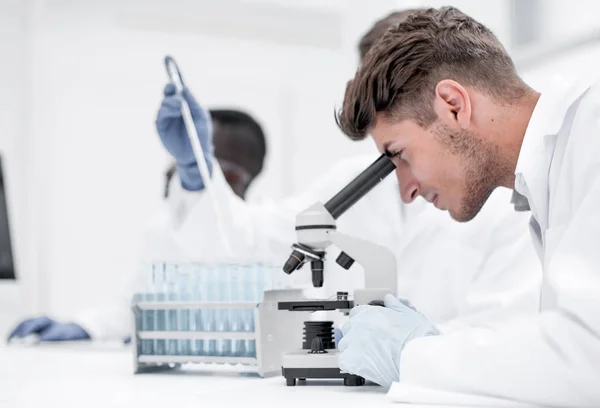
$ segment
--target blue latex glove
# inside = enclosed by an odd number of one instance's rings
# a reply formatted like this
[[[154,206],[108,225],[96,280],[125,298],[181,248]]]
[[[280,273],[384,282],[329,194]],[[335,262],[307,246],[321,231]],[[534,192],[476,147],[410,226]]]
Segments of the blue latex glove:
[[[439,334],[436,328],[421,314],[414,309],[408,302],[404,303],[388,293],[384,299],[385,307],[364,305],[353,308],[350,314],[349,319],[342,329],[343,336],[339,343],[339,366],[341,370],[352,374],[359,375],[370,381],[386,387],[391,386],[392,382],[399,380],[399,367],[401,351],[406,343],[411,340],[420,337]]]
[[[68,324],[59,323],[49,318],[44,316],[23,321],[16,327],[8,337],[8,341],[14,338],[21,338],[32,335],[39,335],[39,341],[57,341],[80,340],[86,340],[91,338],[85,330],[75,323],[66,323]]]
[[[182,101],[180,96],[176,94],[175,84],[169,83],[164,87],[164,97],[157,115],[156,128],[163,144],[176,161],[178,174],[183,188],[190,191],[198,191],[204,189],[204,183],[200,174],[184,122],[182,112]],[[212,130],[212,124],[209,112],[201,107],[188,89],[184,88],[181,94],[188,104],[199,138],[210,174],[212,175],[212,160],[214,153]]]

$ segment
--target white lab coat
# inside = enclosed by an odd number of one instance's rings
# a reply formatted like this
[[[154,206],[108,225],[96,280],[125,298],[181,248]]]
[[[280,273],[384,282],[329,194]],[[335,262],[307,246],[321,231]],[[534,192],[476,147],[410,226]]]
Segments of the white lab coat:
[[[496,191],[472,223],[461,224],[452,220],[447,213],[437,210],[421,200],[409,205],[401,203],[397,180],[392,174],[338,219],[338,230],[389,247],[397,256],[398,294],[408,299],[445,332],[467,325],[477,325],[523,313],[533,313],[537,310],[541,272],[527,229],[528,213],[516,213],[510,203],[511,190]],[[342,160],[316,182],[303,188],[302,194],[278,202],[246,203],[233,194],[217,167],[214,177],[214,186],[220,198],[220,208],[227,222],[226,230],[236,256],[273,258],[282,263],[289,257],[291,244],[295,242],[295,214],[317,201],[326,201],[369,165],[376,157],[362,156]],[[176,179],[171,185],[170,199],[146,233],[143,260],[182,260],[214,258],[226,256],[216,233],[216,220],[208,194],[185,192]],[[131,285],[120,300],[116,300],[105,309],[84,313],[76,320],[96,338],[122,337],[130,332],[129,305],[133,289]],[[327,257],[324,289],[317,291],[307,291],[307,296],[327,297],[341,290],[351,291],[354,287],[362,285],[362,270],[356,263],[348,272],[334,263],[339,250],[334,249]],[[310,284],[310,269],[304,268],[294,273],[300,284]],[[328,316],[340,323],[341,313]]]
[[[471,329],[440,336],[417,339],[407,344],[400,357],[400,383],[393,385],[389,395],[394,401],[423,401],[421,390],[431,389],[430,402],[450,402],[453,394],[468,394],[546,406],[575,407],[600,407],[600,85],[587,79],[567,89],[558,86],[551,92],[543,92],[528,126],[516,168],[516,190],[527,197],[532,210],[531,226],[533,238],[543,265],[543,279],[541,311],[537,314],[516,319],[491,331]],[[411,388],[420,392],[410,394]],[[443,392],[437,397],[434,390]]]

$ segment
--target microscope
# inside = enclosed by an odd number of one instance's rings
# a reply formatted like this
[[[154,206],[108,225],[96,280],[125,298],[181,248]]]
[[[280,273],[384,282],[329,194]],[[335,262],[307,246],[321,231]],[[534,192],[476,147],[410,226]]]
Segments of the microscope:
[[[325,204],[317,202],[296,216],[296,225],[297,243],[292,245],[292,252],[282,270],[289,275],[309,262],[312,275],[312,283],[314,287],[322,287],[325,278],[324,263],[327,248],[333,245],[342,250],[335,262],[347,271],[356,262],[364,268],[364,288],[355,290],[352,298],[345,292],[338,292],[334,300],[303,300],[278,302],[278,310],[295,311],[330,311],[337,310],[347,315],[354,306],[371,304],[383,307],[383,298],[386,293],[396,293],[397,284],[395,256],[389,249],[371,242],[339,232],[336,228],[336,220],[353,205],[376,186],[396,168],[393,163],[384,153],[360,174]],[[339,352],[335,347],[332,321],[306,321],[304,325],[304,340],[301,349],[284,353],[282,357],[282,372],[288,386],[296,386],[296,380],[317,379],[343,379],[345,386],[361,386],[366,381],[361,377],[339,370],[338,361]]]

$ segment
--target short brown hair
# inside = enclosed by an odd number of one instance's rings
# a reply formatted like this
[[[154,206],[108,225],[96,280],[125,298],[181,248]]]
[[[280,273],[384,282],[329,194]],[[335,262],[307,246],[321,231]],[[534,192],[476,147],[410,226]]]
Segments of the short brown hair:
[[[395,11],[375,22],[371,28],[363,35],[358,45],[358,49],[361,61],[363,60],[368,52],[377,41],[391,28],[406,20],[407,16],[418,9],[407,9],[400,11]]]
[[[490,30],[480,23],[453,7],[444,7],[439,9],[432,8],[414,11],[407,16],[405,20],[386,32],[367,55],[355,76],[347,85],[343,105],[336,116],[336,121],[341,130],[352,139],[362,140],[374,125],[378,114],[397,120],[412,119],[425,128],[431,125],[437,118],[432,106],[437,83],[444,79],[452,79],[464,85],[471,85],[501,102],[522,96],[527,88],[517,74],[512,60],[503,46]]]

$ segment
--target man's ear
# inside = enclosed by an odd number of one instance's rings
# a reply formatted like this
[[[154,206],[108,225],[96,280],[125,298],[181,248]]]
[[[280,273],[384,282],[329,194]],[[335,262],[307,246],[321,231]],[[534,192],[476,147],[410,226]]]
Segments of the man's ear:
[[[434,110],[438,117],[443,123],[452,128],[467,129],[471,123],[471,101],[467,90],[457,82],[453,80],[446,79],[441,81],[437,84],[435,89]]]

